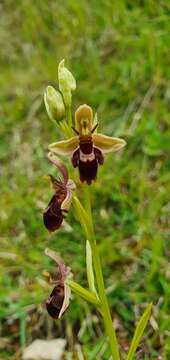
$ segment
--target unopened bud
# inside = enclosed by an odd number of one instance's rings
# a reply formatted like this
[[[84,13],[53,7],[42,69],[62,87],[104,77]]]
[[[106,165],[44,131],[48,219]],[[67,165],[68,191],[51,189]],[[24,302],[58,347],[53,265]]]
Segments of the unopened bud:
[[[66,107],[70,107],[71,105],[71,98],[72,94],[71,94],[76,88],[76,81],[71,72],[64,66],[64,60],[65,62],[64,58],[59,64],[58,69],[58,70],[59,90],[61,91],[63,96]]]
[[[45,92],[44,96],[44,100],[47,112],[51,120],[55,120],[57,122],[61,121],[64,118],[65,114],[65,107],[64,102],[62,96],[59,91],[55,90],[52,86],[48,86]]]

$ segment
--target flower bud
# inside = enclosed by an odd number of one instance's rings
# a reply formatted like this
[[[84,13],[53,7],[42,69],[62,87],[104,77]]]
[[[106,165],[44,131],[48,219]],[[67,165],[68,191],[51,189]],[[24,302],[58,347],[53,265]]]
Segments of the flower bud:
[[[65,62],[64,58],[59,64],[58,69],[58,70],[59,90],[61,91],[63,96],[66,107],[70,107],[71,105],[71,92],[75,90],[76,88],[76,81],[75,79],[69,70],[64,66],[64,60]]]
[[[45,92],[44,96],[44,100],[46,108],[48,114],[50,119],[57,122],[61,121],[64,118],[65,114],[65,107],[62,96],[59,91],[55,90],[52,86],[48,86]]]

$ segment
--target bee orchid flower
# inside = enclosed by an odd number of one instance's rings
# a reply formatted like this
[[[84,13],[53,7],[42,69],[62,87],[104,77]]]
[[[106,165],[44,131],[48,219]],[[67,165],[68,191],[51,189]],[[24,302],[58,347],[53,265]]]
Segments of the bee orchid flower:
[[[110,137],[96,132],[97,127],[99,123],[93,124],[93,113],[91,107],[85,104],[80,106],[77,110],[75,114],[75,126],[73,129],[76,135],[73,137],[67,140],[57,142],[50,145],[49,146],[50,151],[59,155],[67,155],[71,156],[73,166],[79,168],[80,180],[90,185],[92,181],[96,179],[97,175],[98,165],[102,165],[104,162],[104,154],[111,152],[115,152],[119,150],[124,147],[126,143],[123,139],[115,137]]]
[[[43,215],[44,224],[46,227],[50,232],[54,232],[56,230],[60,227],[62,223],[64,218],[68,212],[71,204],[72,196],[72,190],[76,189],[75,188],[75,185],[73,181],[68,177],[68,172],[64,164],[51,152],[49,152],[48,157],[49,161],[57,167],[61,174],[63,179],[57,179],[51,175],[46,176],[50,179],[50,180],[52,184],[54,191],[55,192],[50,201],[46,209],[44,210]]]
[[[64,262],[59,255],[54,251],[50,249],[46,248],[45,250],[45,254],[50,257],[50,258],[56,262],[58,269],[58,271],[57,276],[55,280],[52,280],[52,284],[56,285],[48,298],[46,302],[46,307],[49,314],[52,318],[57,319],[61,318],[64,313],[68,307],[69,305],[71,293],[70,287],[67,285],[66,280],[71,278],[72,276],[71,270],[70,267],[66,266]]]

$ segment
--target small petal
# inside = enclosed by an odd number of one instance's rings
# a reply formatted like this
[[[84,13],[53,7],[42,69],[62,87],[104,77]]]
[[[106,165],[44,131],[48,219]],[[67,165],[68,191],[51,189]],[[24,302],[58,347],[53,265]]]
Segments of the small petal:
[[[72,162],[73,167],[76,168],[78,166],[80,158],[80,149],[78,148],[73,152],[71,160]]]
[[[61,267],[61,266],[64,262],[60,256],[59,253],[56,252],[48,248],[46,248],[44,252],[45,252],[45,255],[49,257],[54,261],[55,261],[58,266]]]
[[[60,159],[55,156],[52,152],[49,152],[48,154],[48,158],[52,164],[53,164],[58,168],[61,173],[63,177],[64,183],[65,185],[68,181],[68,173],[67,169],[64,164],[60,161]]]
[[[65,116],[65,108],[62,96],[59,91],[56,91],[52,86],[48,86],[44,94],[44,100],[46,108],[48,114],[50,119],[54,121],[60,122]]]
[[[65,62],[64,58],[59,64],[58,68],[58,72],[59,88],[63,95],[66,107],[70,107],[71,105],[71,92],[75,90],[76,88],[76,81],[71,72],[64,66],[64,60]]]
[[[92,135],[94,145],[97,147],[104,153],[114,152],[119,150],[126,145],[126,143],[123,139],[114,137],[110,137],[102,134],[93,134],[93,137]]]
[[[104,162],[104,157],[102,151],[98,148],[94,147],[94,151],[96,160],[97,160],[98,164],[102,165]]]
[[[79,141],[78,137],[75,136],[67,140],[61,141],[54,143],[50,144],[48,148],[49,148],[49,150],[56,154],[61,155],[71,155],[78,146],[79,145]]]
[[[71,271],[70,267],[66,266],[63,260],[58,253],[48,248],[46,248],[45,251],[45,255],[46,255],[51,258],[51,259],[55,261],[56,265],[60,268],[59,269],[61,275],[61,278],[64,279],[71,275]]]
[[[80,135],[91,135],[93,120],[93,112],[91,107],[85,104],[80,106],[79,107],[75,113],[75,125],[76,129]]]
[[[64,199],[66,195],[66,184],[59,179],[58,181],[53,175],[49,174],[44,176],[45,179],[50,181],[55,192],[56,197],[57,197],[60,204],[61,204],[61,203]]]

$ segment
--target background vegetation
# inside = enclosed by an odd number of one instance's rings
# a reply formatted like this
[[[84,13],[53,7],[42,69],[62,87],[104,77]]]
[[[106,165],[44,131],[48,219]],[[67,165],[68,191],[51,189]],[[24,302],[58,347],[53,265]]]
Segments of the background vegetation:
[[[140,0],[133,1],[129,0],[114,1],[94,0],[43,1],[35,0],[7,0],[0,3],[1,18],[0,41],[1,56],[0,97],[1,116],[0,127],[1,138],[0,147],[1,173],[0,181],[1,193],[0,215],[1,219],[0,280],[0,358],[5,359],[19,359],[22,347],[37,338],[66,337],[68,341],[68,353],[79,360],[81,351],[87,359],[108,359],[107,350],[104,345],[100,321],[90,307],[79,299],[74,298],[69,310],[61,322],[54,323],[46,314],[44,302],[49,292],[42,270],[50,270],[53,264],[43,255],[46,246],[59,250],[66,262],[71,265],[76,280],[86,285],[84,239],[79,225],[71,211],[60,233],[49,235],[42,223],[42,212],[51,197],[51,190],[42,175],[53,171],[46,158],[47,145],[59,137],[54,126],[47,117],[43,102],[43,93],[48,83],[57,86],[57,64],[63,57],[77,80],[77,90],[74,96],[74,109],[83,102],[91,105],[98,114],[101,130],[110,135],[123,136],[129,144],[121,154],[107,157],[105,166],[101,167],[97,183],[93,187],[93,204],[96,230],[103,266],[106,285],[113,316],[123,351],[127,348],[133,333],[134,325],[147,302],[154,301],[153,314],[137,355],[137,359],[170,359],[170,246],[168,224],[170,181],[170,159],[168,155],[170,147],[169,109],[170,91],[169,83],[170,75],[169,51],[170,21],[170,7],[168,1]]]

